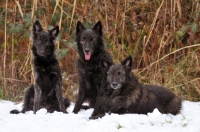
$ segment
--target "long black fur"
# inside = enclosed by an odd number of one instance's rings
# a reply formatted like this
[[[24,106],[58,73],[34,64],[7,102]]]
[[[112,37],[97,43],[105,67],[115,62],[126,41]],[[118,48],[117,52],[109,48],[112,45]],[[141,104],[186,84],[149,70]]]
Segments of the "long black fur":
[[[148,112],[152,112],[156,108],[162,113],[170,113],[174,115],[178,114],[180,112],[182,103],[181,99],[166,88],[161,86],[151,85],[147,85],[141,84],[132,72],[132,57],[128,57],[120,63],[122,64],[114,65],[109,62],[107,63],[105,59],[102,63],[102,71],[104,74],[102,78],[102,83],[98,101],[95,106],[94,111],[90,119],[94,119],[105,116],[105,112],[117,113],[119,114],[130,113],[147,114]]]
[[[59,64],[55,54],[55,40],[59,33],[59,27],[57,26],[55,27],[51,30],[47,32],[43,31],[43,30],[39,22],[40,21],[35,21],[32,31],[33,37],[32,35],[33,42],[32,47],[32,51],[34,59],[33,60],[34,68],[35,84],[32,85],[26,90],[25,95],[24,101],[23,108],[21,111],[21,113],[25,113],[27,111],[33,110],[35,114],[40,108],[46,108],[48,112],[60,111],[66,113],[67,113],[66,109],[70,104],[70,103],[69,99],[67,99],[63,98],[62,93],[62,79]],[[9,113],[16,114],[20,113],[18,110],[13,110]]]
[[[112,58],[109,53],[105,50],[105,46],[102,36],[103,38],[102,26],[100,21],[98,21],[92,29],[86,29],[79,20],[76,27],[76,42],[77,42],[79,58],[78,58],[76,66],[77,66],[78,72],[79,89],[78,96],[73,112],[76,113],[82,108],[86,109],[87,108],[91,108],[95,106],[97,95],[101,84],[100,80],[102,75],[101,68],[101,60],[102,58],[106,58],[108,62],[112,62]],[[82,105],[85,100],[86,102],[86,99],[89,103],[89,107],[83,107]],[[91,54],[91,56],[89,60],[85,59],[85,54]]]

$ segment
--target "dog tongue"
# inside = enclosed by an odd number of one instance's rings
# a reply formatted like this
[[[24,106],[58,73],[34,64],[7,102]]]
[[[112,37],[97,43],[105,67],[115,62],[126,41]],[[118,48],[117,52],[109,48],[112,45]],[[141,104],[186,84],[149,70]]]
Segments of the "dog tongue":
[[[90,54],[85,54],[85,58],[86,60],[90,60],[91,54],[89,53]]]

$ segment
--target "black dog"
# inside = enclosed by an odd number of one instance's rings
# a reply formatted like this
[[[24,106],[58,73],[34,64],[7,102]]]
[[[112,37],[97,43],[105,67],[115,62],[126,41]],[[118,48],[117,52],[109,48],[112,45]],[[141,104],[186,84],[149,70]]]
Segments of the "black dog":
[[[48,112],[60,111],[67,114],[66,109],[70,104],[70,102],[68,99],[64,99],[62,96],[62,78],[61,76],[59,64],[55,54],[55,40],[59,33],[59,27],[57,26],[48,32],[43,31],[43,30],[39,22],[40,21],[36,21],[33,26],[32,33],[33,33],[32,40],[33,38],[32,51],[34,59],[33,61],[34,65],[35,84],[31,86],[27,89],[25,93],[25,97],[22,111],[20,112],[24,113],[27,111],[32,110],[33,110],[35,114],[40,108],[46,108]],[[19,112],[20,111],[14,110],[13,109],[10,113],[14,114],[18,114]]]
[[[76,40],[78,48],[79,58],[77,61],[78,76],[79,82],[79,91],[77,100],[73,112],[76,113],[82,108],[84,109],[91,108],[95,106],[96,98],[101,84],[100,82],[102,74],[101,71],[101,58],[105,58],[109,61],[107,62],[112,62],[112,58],[109,53],[105,50],[105,45],[102,37],[103,35],[101,22],[99,20],[92,29],[86,29],[79,20],[76,27]],[[89,107],[83,106],[82,105],[84,101],[85,101],[88,100],[89,102]]]
[[[104,116],[105,112],[117,113],[122,114],[126,113],[130,113],[147,114],[148,112],[152,112],[156,108],[162,113],[170,113],[174,115],[178,114],[180,112],[181,108],[181,104],[182,102],[180,98],[175,95],[170,91],[166,88],[160,86],[152,85],[147,85],[141,84],[131,71],[132,71],[132,57],[128,57],[118,65],[113,65],[105,60],[102,62],[103,68],[102,68],[104,75],[104,77],[102,77],[102,82],[100,96],[98,100],[94,109],[94,111],[90,119],[96,119],[96,118]]]

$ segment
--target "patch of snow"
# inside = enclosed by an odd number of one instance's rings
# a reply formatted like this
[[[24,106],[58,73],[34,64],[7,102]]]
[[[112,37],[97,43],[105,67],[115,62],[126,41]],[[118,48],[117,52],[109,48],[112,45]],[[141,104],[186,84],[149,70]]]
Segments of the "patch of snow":
[[[94,120],[88,120],[94,109],[82,110],[77,114],[72,113],[74,106],[73,102],[67,110],[69,114],[65,114],[61,112],[47,113],[47,109],[41,109],[34,114],[33,115],[33,111],[29,111],[24,114],[20,113],[21,114],[10,114],[9,112],[14,109],[21,110],[22,108],[22,103],[18,104],[13,104],[15,103],[9,101],[1,100],[0,103],[0,132],[45,132],[43,131],[53,132],[57,131],[58,132],[81,132],[79,131],[88,132],[114,132],[118,131],[123,132],[128,132],[132,131],[137,132],[146,132],[144,131],[153,132],[200,132],[200,102],[183,101],[181,113],[175,116],[171,114],[162,114],[156,109],[151,113],[146,114],[148,115],[138,114],[126,114],[122,115],[114,114],[107,114],[102,118]]]

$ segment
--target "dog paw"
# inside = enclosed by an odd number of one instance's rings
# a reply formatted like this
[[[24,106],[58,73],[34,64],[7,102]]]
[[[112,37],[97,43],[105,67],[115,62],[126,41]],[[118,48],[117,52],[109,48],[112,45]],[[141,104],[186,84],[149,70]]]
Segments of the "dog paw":
[[[69,114],[68,113],[66,110],[62,112],[65,114]]]
[[[78,112],[75,112],[73,111],[74,114],[78,114]]]
[[[90,116],[89,119],[92,120],[97,119],[96,116]]]
[[[17,110],[12,110],[11,109],[10,114],[19,114],[21,112]]]
[[[74,114],[78,114],[78,110],[74,110],[72,111]]]
[[[94,120],[99,118],[98,115],[93,115],[89,117],[90,120]]]
[[[89,117],[90,120],[94,120],[99,118],[103,118],[101,117],[105,116],[105,114],[96,114],[98,115],[93,115]]]
[[[61,109],[61,112],[65,113],[63,114],[67,114],[69,113],[65,110],[67,109]]]

